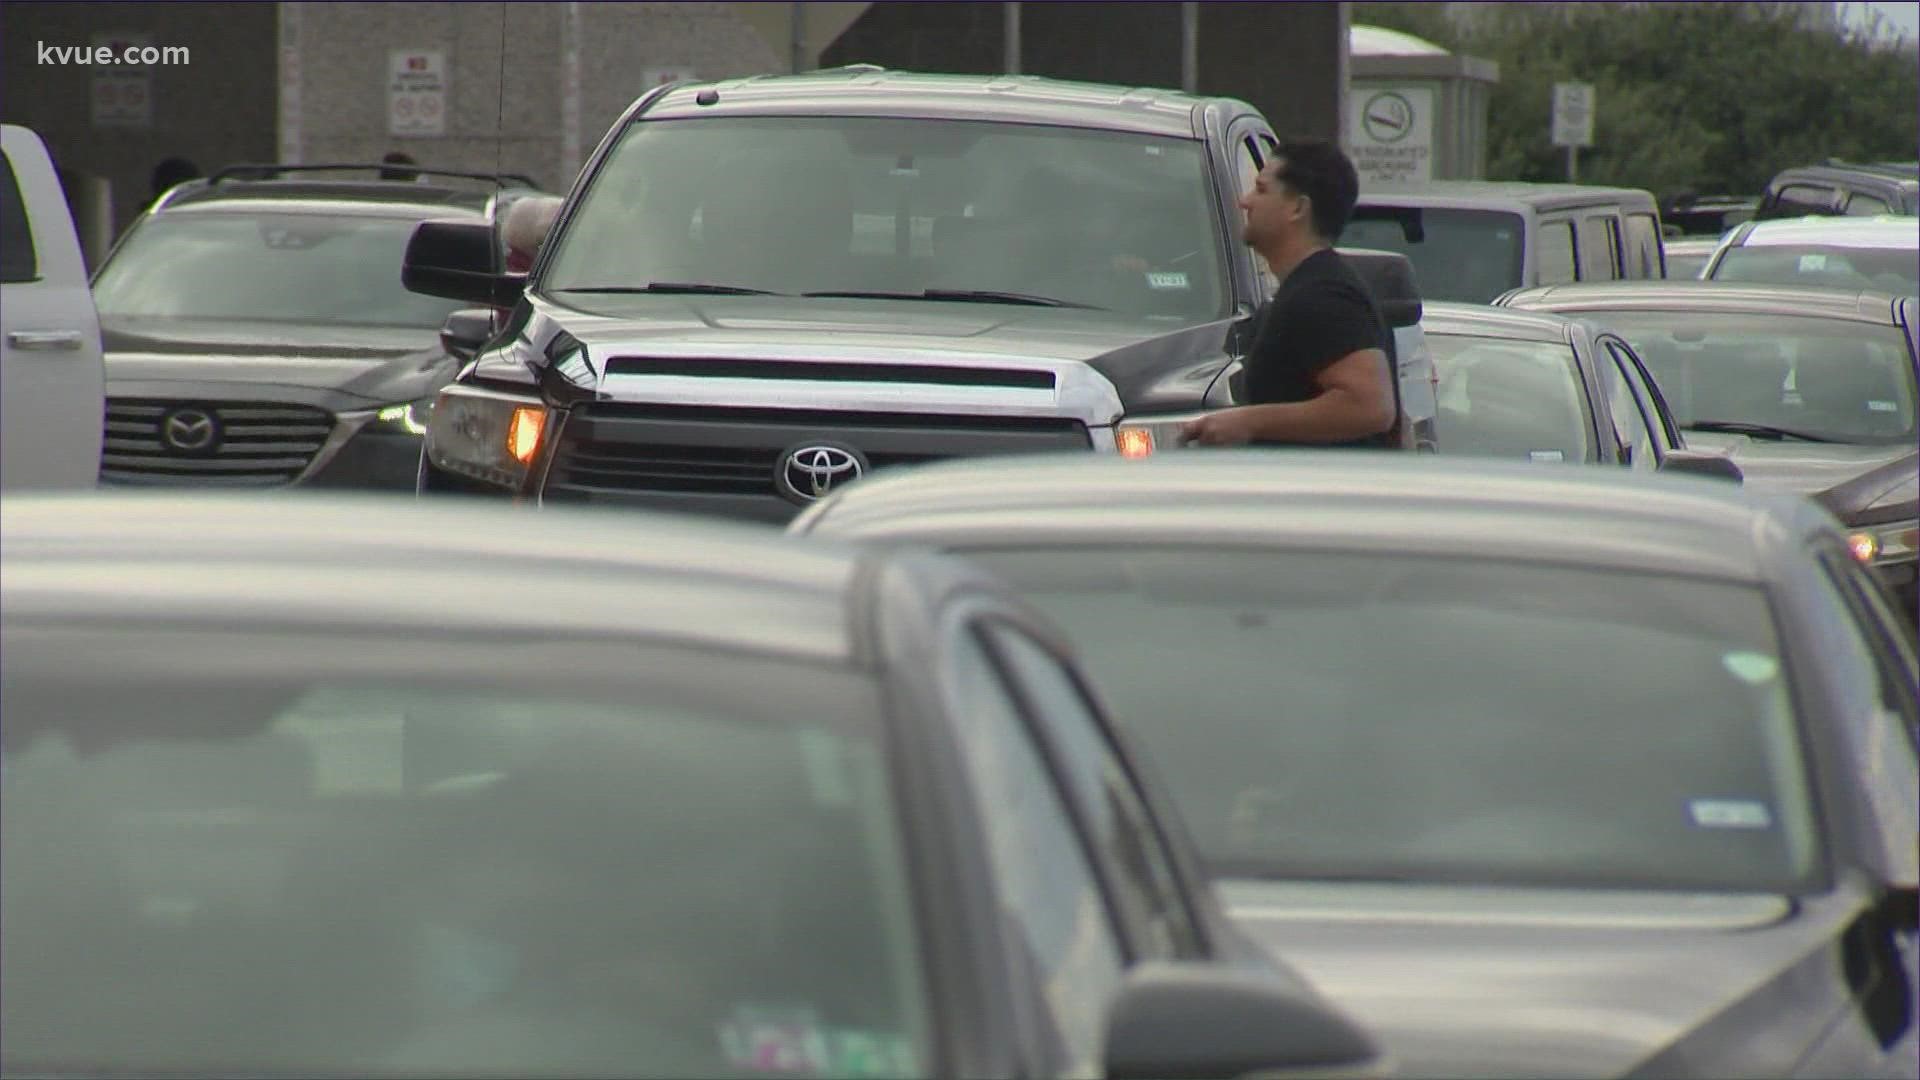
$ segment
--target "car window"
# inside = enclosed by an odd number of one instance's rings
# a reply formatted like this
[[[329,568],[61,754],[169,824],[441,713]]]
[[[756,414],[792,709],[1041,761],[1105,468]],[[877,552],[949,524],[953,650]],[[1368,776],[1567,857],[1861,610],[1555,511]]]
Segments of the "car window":
[[[1421,294],[1425,299],[1487,304],[1503,292],[1523,285],[1523,251],[1524,221],[1518,214],[1502,211],[1380,205],[1359,205],[1341,236],[1341,246],[1404,253],[1412,264]]]
[[[1002,624],[987,629],[1014,682],[1027,697],[1032,711],[1048,734],[1060,767],[1076,794],[1097,848],[1112,871],[1121,913],[1145,959],[1174,959],[1200,955],[1199,933],[1163,838],[1136,785],[1136,781],[1107,735],[1094,707],[1058,658],[1027,636]]]
[[[1149,321],[1182,324],[1218,319],[1228,312],[1226,252],[1204,143],[1196,139],[1004,122],[914,118],[781,116],[641,121],[622,128],[546,258],[541,287],[556,291],[668,281],[726,284],[783,293],[968,291],[1017,292],[1090,306]],[[781,176],[779,198],[767,198],[766,176]]]
[[[1916,694],[1920,694],[1920,667],[1916,663],[1911,631],[1886,598],[1884,589],[1868,569],[1855,560],[1832,551],[1821,552],[1822,565],[1859,625],[1876,663],[1881,704],[1888,717],[1896,719],[1910,739],[1920,739],[1920,704],[1916,704]]]
[[[1656,445],[1662,454],[1680,443],[1680,437],[1664,407],[1664,397],[1657,383],[1632,353],[1621,343],[1615,340],[1605,342],[1605,348],[1623,372],[1638,404],[1640,413]]]
[[[1435,428],[1439,453],[1498,457],[1539,462],[1585,464],[1594,458],[1590,416],[1572,348],[1564,343],[1540,343],[1432,332],[1426,336],[1439,380]]]
[[[1871,445],[1911,444],[1916,438],[1916,390],[1909,340],[1899,327],[1820,317],[1739,313],[1608,310],[1582,314],[1626,340],[1657,382],[1677,425],[1684,430],[1729,423],[1764,426],[1838,442]]]
[[[1536,267],[1539,285],[1567,284],[1575,282],[1580,274],[1575,259],[1575,249],[1572,222],[1554,221],[1540,223],[1536,243]]]
[[[1616,223],[1610,216],[1595,216],[1582,219],[1580,226],[1580,279],[1586,281],[1601,281],[1614,280],[1619,277],[1619,241]]]
[[[417,222],[410,218],[184,210],[153,215],[127,238],[104,266],[93,288],[101,316],[225,320],[316,322],[438,329],[463,302],[414,294],[399,279],[405,251]]]
[[[1191,543],[1165,546],[969,547],[965,555],[998,573],[1064,628],[1118,720],[1145,747],[1206,858],[1218,873],[1324,878],[1704,889],[1798,889],[1819,876],[1818,848],[1796,712],[1767,599],[1757,587],[1717,580],[1488,559],[1369,553],[1211,549]]]
[[[1903,246],[1871,247],[1842,247],[1818,244],[1795,245],[1747,244],[1730,247],[1713,270],[1712,280],[1741,283],[1804,286],[1853,290],[1875,290],[1900,295],[1920,294],[1920,254],[1909,240]]]
[[[1774,211],[1775,216],[1792,216],[1806,214],[1831,214],[1834,209],[1836,193],[1833,189],[1803,184],[1790,184],[1779,190]]]
[[[38,276],[37,261],[33,237],[23,198],[9,158],[0,152],[0,283],[21,283],[35,280]]]
[[[1614,434],[1626,456],[1624,462],[1637,470],[1652,470],[1657,464],[1652,433],[1629,381],[1617,358],[1608,354],[1598,359],[1602,381],[1607,393]]]
[[[1235,142],[1234,157],[1236,165],[1236,195],[1245,195],[1253,190],[1256,177],[1265,164],[1266,154],[1261,153],[1260,146],[1250,133]],[[1265,260],[1256,253],[1253,260],[1260,296],[1264,298],[1271,297],[1277,290],[1279,283]],[[1277,148],[1269,146],[1267,153],[1271,154]]]
[[[1126,960],[1090,856],[1073,824],[1060,787],[1022,718],[1017,704],[975,633],[961,634],[952,651],[953,703],[958,716],[964,764],[984,819],[984,832],[1018,966],[1031,972],[1051,1022],[1049,1036],[1073,1075],[1098,1076],[1106,1010],[1121,981]]]
[[[1672,272],[1671,267],[1663,267],[1658,224],[1653,215],[1636,213],[1626,216],[1626,264],[1629,269],[1627,276],[1645,279],[1657,279],[1666,276],[1683,276]],[[1704,257],[1694,267],[1704,263]]]
[[[741,1075],[818,1038],[829,1055],[871,1053],[885,1064],[843,1074],[918,1075],[928,1067],[924,976],[877,691],[866,680],[792,661],[608,643],[503,642],[524,664],[477,668],[469,645],[363,634],[211,633],[191,628],[87,631],[7,626],[0,826],[5,832],[0,959],[9,991],[3,1000],[9,1072],[199,1075]],[[777,704],[743,688],[780,686]]]
[[[1892,209],[1886,201],[1869,194],[1855,192],[1849,198],[1844,212],[1850,216],[1872,216],[1892,213]]]

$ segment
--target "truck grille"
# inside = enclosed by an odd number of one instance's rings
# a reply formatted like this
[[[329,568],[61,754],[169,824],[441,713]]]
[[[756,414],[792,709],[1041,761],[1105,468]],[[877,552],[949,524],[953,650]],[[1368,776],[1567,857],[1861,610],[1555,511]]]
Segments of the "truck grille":
[[[270,486],[290,483],[305,470],[333,430],[333,417],[324,410],[307,406],[241,402],[200,402],[118,399],[108,401],[101,480],[124,483],[240,486]]]
[[[592,405],[575,411],[565,424],[545,489],[547,499],[590,498],[599,493],[707,493],[778,498],[775,473],[785,451],[809,440],[840,442],[861,450],[875,470],[964,456],[1091,448],[1085,426],[1070,419],[916,415],[648,406]]]

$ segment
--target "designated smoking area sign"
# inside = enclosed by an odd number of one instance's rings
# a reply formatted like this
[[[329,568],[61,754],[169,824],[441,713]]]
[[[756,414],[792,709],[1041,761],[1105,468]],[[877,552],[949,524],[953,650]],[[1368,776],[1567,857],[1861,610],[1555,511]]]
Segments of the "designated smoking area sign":
[[[390,53],[388,89],[388,128],[391,136],[442,136],[445,132],[445,112],[447,101],[446,55],[440,50],[395,50]]]
[[[1423,183],[1433,179],[1434,129],[1434,92],[1431,87],[1356,88],[1351,96],[1352,108],[1349,130],[1353,157],[1362,185]]]

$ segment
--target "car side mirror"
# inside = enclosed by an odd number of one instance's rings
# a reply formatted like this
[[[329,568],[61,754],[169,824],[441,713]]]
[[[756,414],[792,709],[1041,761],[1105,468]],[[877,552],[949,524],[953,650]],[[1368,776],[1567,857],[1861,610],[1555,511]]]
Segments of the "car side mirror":
[[[1105,1075],[1112,1080],[1137,1080],[1258,1075],[1264,1078],[1308,1077],[1382,1077],[1388,1070],[1371,1037],[1302,985],[1288,986],[1277,975],[1246,971],[1228,971],[1212,965],[1153,962],[1133,968],[1109,1011],[1104,1051]]]
[[[486,222],[456,221],[425,221],[416,226],[406,249],[401,274],[402,287],[416,293],[495,307],[510,307],[517,302],[526,282],[522,275],[506,274],[496,258],[494,228]]]
[[[1681,449],[1669,451],[1661,464],[1660,471],[1705,476],[1731,481],[1737,484],[1743,484],[1744,474],[1740,467],[1729,457],[1723,454]]]
[[[491,309],[463,309],[451,313],[438,334],[443,350],[463,363],[471,361],[494,333],[493,323],[494,313]]]

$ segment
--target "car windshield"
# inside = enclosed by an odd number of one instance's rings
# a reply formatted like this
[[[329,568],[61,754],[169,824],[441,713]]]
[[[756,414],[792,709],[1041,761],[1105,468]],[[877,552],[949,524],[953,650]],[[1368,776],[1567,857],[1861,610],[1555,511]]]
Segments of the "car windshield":
[[[1541,343],[1472,336],[1435,333],[1427,335],[1440,385],[1435,428],[1438,452],[1549,462],[1586,463],[1591,458],[1593,443],[1589,413],[1571,347],[1564,343]]]
[[[1524,284],[1522,257],[1523,219],[1517,214],[1500,211],[1382,206],[1359,206],[1341,236],[1342,245],[1405,253],[1413,264],[1420,293],[1427,300],[1486,304],[1505,292]]]
[[[281,644],[185,631],[141,651],[84,634],[7,632],[2,873],[7,1071],[56,1075],[750,1076],[790,1070],[803,1054],[810,1075],[919,1076],[929,1065],[914,925],[874,700],[864,681],[785,663],[667,652],[661,660],[738,686],[783,688],[779,707],[744,690],[676,690],[648,681],[577,675],[652,663],[613,645],[537,648],[511,683],[472,666],[460,683],[349,675],[350,669],[433,669],[419,645],[364,645],[301,637]]]
[[[926,291],[1019,294],[1177,324],[1224,318],[1229,303],[1223,249],[1202,143],[1130,133],[987,122],[914,119],[783,117],[640,121],[623,131],[556,244],[539,287],[550,292],[644,286],[659,282],[722,285],[788,294],[844,292],[916,296]]]
[[[93,290],[101,316],[328,323],[438,329],[461,302],[419,295],[403,288],[399,271],[416,221],[410,218],[338,216],[312,214],[183,211],[153,216],[134,232],[101,271]]]
[[[1738,283],[1785,285],[1879,291],[1900,295],[1920,294],[1920,253],[1914,246],[1870,248],[1811,245],[1800,246],[1744,245],[1730,248],[1711,274],[1711,280]]]
[[[1702,424],[1753,424],[1807,434],[1829,441],[1860,444],[1912,443],[1916,435],[1916,391],[1913,358],[1901,329],[1841,319],[1743,313],[1606,310],[1580,313],[1626,338],[1654,376],[1679,426],[1686,429]]]
[[[1402,555],[1211,550],[1190,544],[1163,548],[971,549],[966,554],[1006,577],[1073,636],[1094,680],[1123,724],[1145,744],[1211,867],[1226,876],[1738,891],[1796,891],[1818,871],[1813,817],[1791,696],[1765,596],[1750,586],[1569,567]]]

